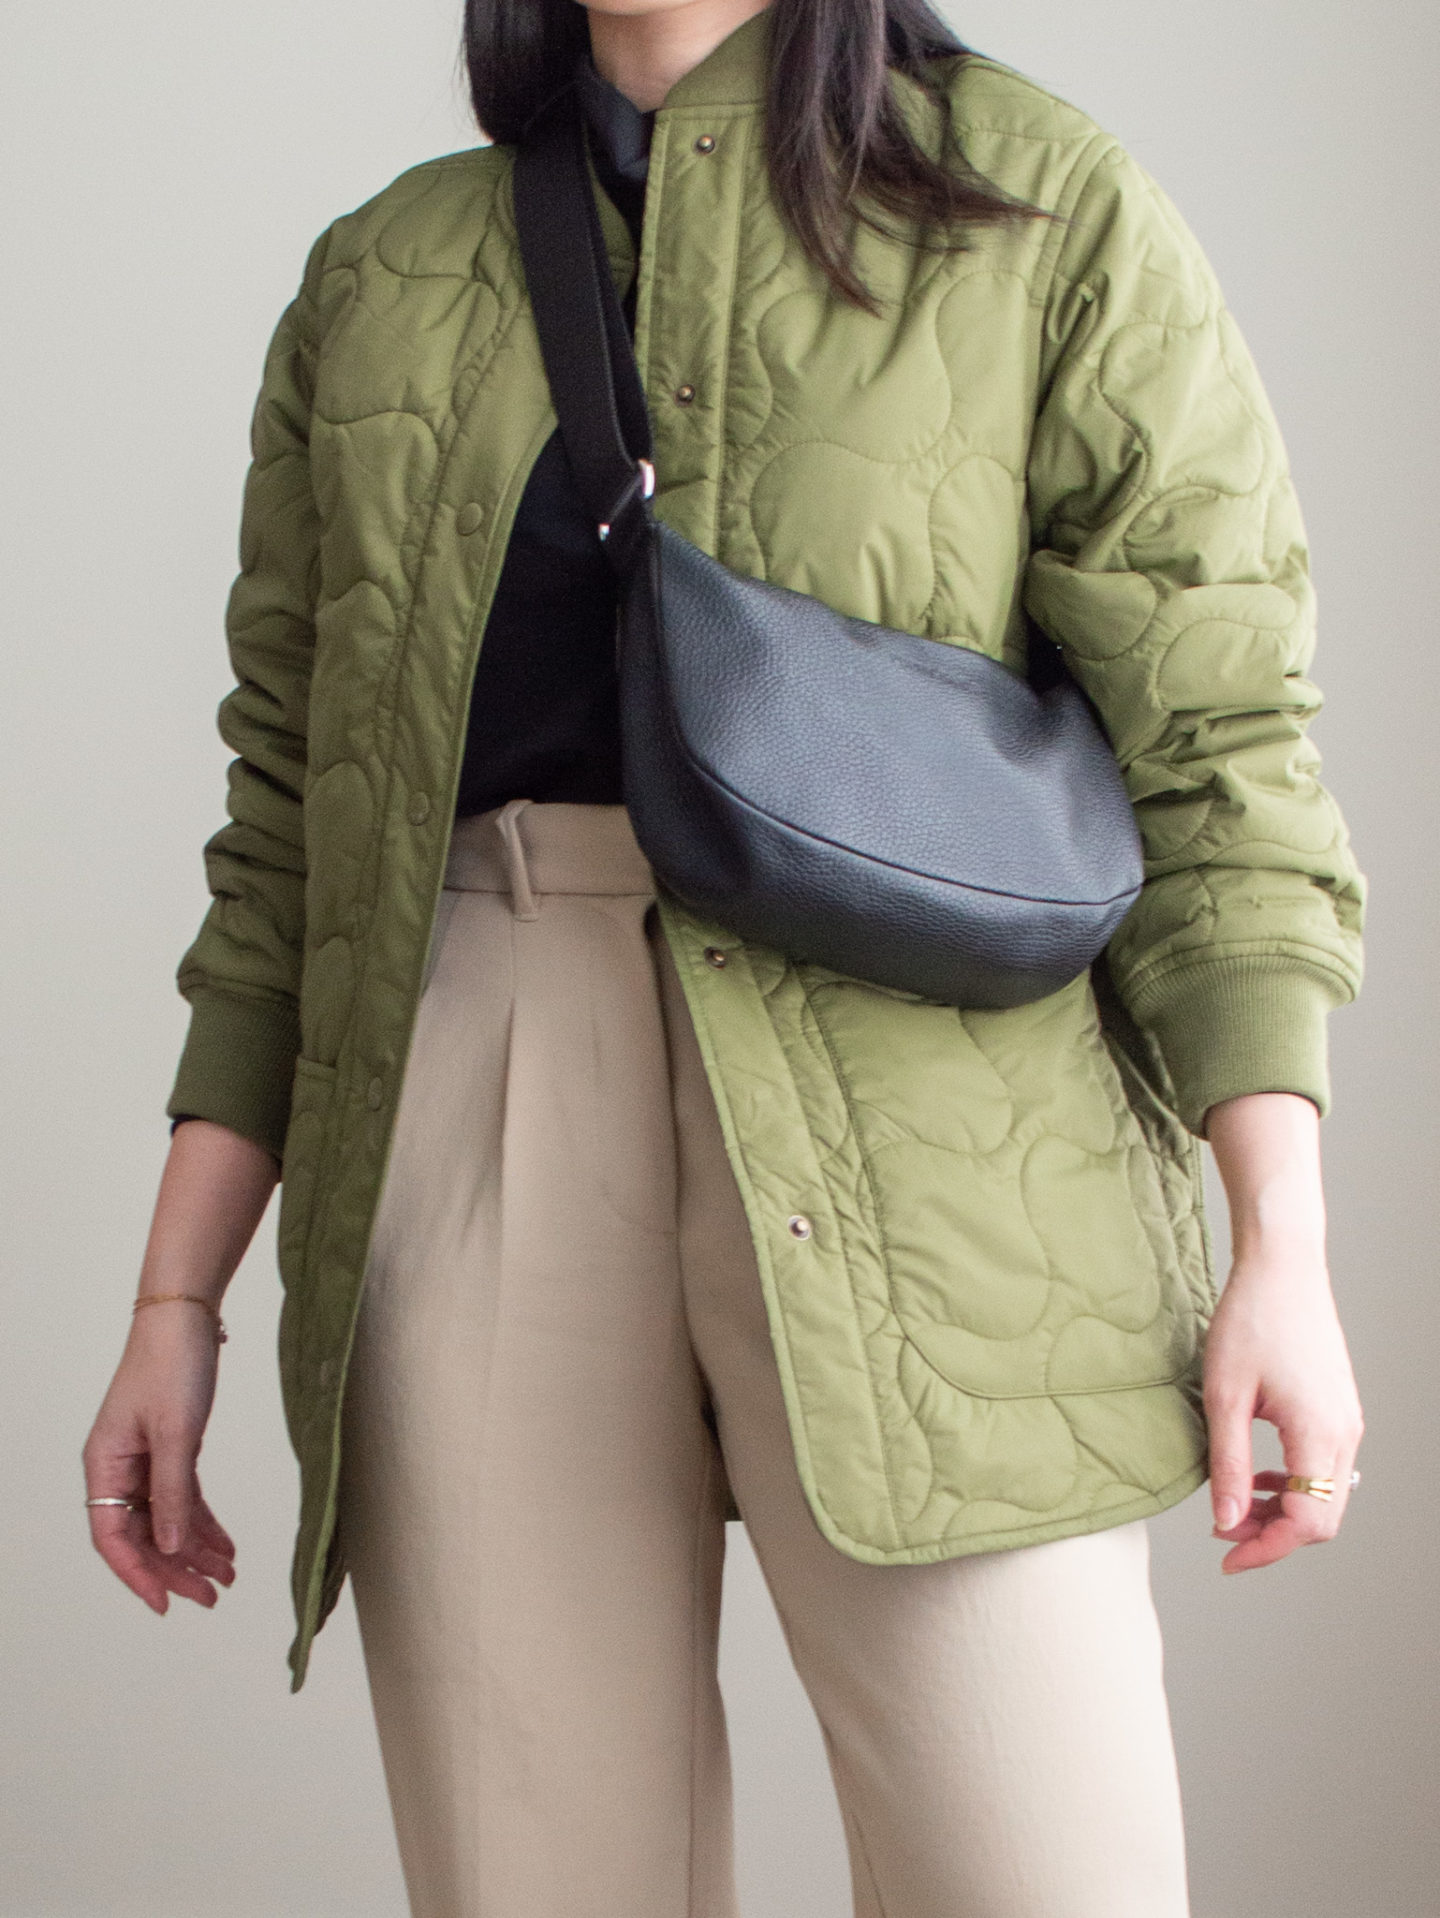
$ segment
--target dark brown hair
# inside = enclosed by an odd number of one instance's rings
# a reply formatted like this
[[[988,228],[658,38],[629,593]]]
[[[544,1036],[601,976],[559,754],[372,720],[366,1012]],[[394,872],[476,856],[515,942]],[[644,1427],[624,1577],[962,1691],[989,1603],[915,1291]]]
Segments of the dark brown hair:
[[[925,0],[770,0],[771,54],[765,105],[765,137],[771,188],[783,218],[839,295],[872,312],[879,309],[853,267],[855,221],[893,233],[883,216],[921,229],[926,246],[964,247],[968,230],[1045,216],[1008,196],[970,167],[954,129],[947,91],[958,65],[974,56]],[[567,83],[589,44],[588,17],[579,0],[466,0],[464,50],[473,107],[480,129],[496,142],[517,142],[534,113]],[[888,79],[893,69],[914,81],[937,114],[938,158],[926,153],[908,126]]]

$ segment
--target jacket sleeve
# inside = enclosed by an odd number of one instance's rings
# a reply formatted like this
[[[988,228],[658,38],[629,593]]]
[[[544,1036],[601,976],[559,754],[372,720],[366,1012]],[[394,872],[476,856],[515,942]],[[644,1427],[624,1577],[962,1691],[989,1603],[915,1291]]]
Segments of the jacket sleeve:
[[[236,755],[228,770],[227,823],[206,843],[203,861],[213,902],[176,972],[179,989],[192,1008],[189,1029],[166,1112],[224,1123],[281,1157],[299,1041],[299,990],[303,948],[305,861],[302,809],[318,554],[318,525],[311,485],[308,448],[316,340],[316,300],[324,238],[311,251],[301,287],[279,321],[269,349],[251,431],[252,459],[243,491],[239,571],[225,613],[229,655],[237,683],[218,706],[218,732]]]
[[[1124,150],[1106,142],[1074,203],[1046,310],[1045,368],[1028,476],[1033,545],[1025,581],[1026,611],[1056,642],[1104,721],[1123,771],[1144,843],[1146,884],[1106,952],[1116,990],[1164,1063],[1183,1122],[1202,1134],[1207,1108],[1225,1098],[1268,1089],[1297,1092],[1329,1111],[1326,1013],[1359,990],[1364,889],[1337,806],[1318,779],[1318,754],[1306,734],[1321,697],[1307,675],[1314,648],[1314,609],[1305,538],[1278,429],[1251,361],[1199,246],[1165,196]]]

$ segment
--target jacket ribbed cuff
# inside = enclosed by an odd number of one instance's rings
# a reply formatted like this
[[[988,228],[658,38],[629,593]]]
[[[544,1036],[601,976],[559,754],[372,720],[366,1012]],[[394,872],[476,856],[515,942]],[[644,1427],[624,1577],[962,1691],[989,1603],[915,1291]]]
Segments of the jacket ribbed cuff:
[[[281,1157],[290,1114],[294,1069],[300,1038],[298,1007],[283,1000],[244,997],[199,987],[188,994],[192,1016],[166,1112],[169,1117],[201,1117],[226,1126]]]
[[[1155,1042],[1172,1081],[1177,1113],[1190,1131],[1203,1138],[1206,1111],[1224,1099],[1265,1091],[1285,1091],[1310,1098],[1324,1117],[1330,1108],[1327,1032],[1327,1013],[1346,996],[1339,984],[1281,954],[1258,954],[1204,960],[1172,969],[1129,996],[1131,1013]]]

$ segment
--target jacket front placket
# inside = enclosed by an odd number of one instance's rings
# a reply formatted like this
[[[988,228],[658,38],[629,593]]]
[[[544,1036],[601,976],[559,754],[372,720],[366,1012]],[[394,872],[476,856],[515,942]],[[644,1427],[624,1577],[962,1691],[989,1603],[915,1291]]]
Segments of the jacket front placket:
[[[729,931],[698,918],[662,892],[660,919],[681,980],[752,1239],[799,1475],[822,1533],[848,1547],[862,1511],[880,1537],[876,1557],[899,1544],[889,1453],[872,1392],[836,1394],[829,1372],[838,1352],[849,1375],[867,1379],[872,1366],[857,1319],[843,1233],[800,1092],[769,1012],[760,974],[776,989],[775,956],[751,951]],[[763,15],[719,50],[722,57],[691,71],[656,115],[638,267],[636,354],[653,422],[657,517],[702,549],[748,572],[741,555],[726,555],[727,407],[748,205],[768,195],[756,58]],[[856,1511],[829,1509],[825,1460],[845,1459]],[[798,990],[792,974],[782,990],[791,1001]]]
[[[728,374],[743,203],[759,118],[753,105],[721,107],[705,100],[660,108],[655,121],[642,234],[636,316],[636,353],[654,427],[657,516],[701,548],[719,557]]]

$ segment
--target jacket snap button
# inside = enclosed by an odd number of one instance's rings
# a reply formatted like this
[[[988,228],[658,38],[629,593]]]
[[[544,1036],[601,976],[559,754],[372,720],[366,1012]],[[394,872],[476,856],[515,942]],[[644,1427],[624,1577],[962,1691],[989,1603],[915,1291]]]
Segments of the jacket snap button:
[[[384,1093],[383,1081],[378,1077],[374,1077],[369,1083],[367,1088],[366,1099],[368,1107],[372,1110],[378,1110],[383,1103]]]
[[[480,528],[484,517],[483,510],[479,504],[473,501],[464,505],[456,516],[456,530],[463,536],[473,535]]]
[[[810,1220],[802,1215],[794,1215],[787,1222],[788,1229],[792,1236],[798,1240],[808,1240],[812,1235],[812,1225]]]
[[[710,945],[704,951],[704,957],[707,964],[716,969],[724,969],[728,962],[728,955],[721,949]]]
[[[708,134],[703,134],[694,141],[694,150],[701,154],[710,154],[715,150],[716,142],[714,137]]]
[[[408,816],[412,824],[418,826],[424,823],[430,812],[430,800],[424,792],[417,792],[411,797],[408,807]]]
[[[674,397],[677,403],[684,405],[692,403],[696,396],[696,389],[693,384],[687,382],[680,385],[675,391]]]

